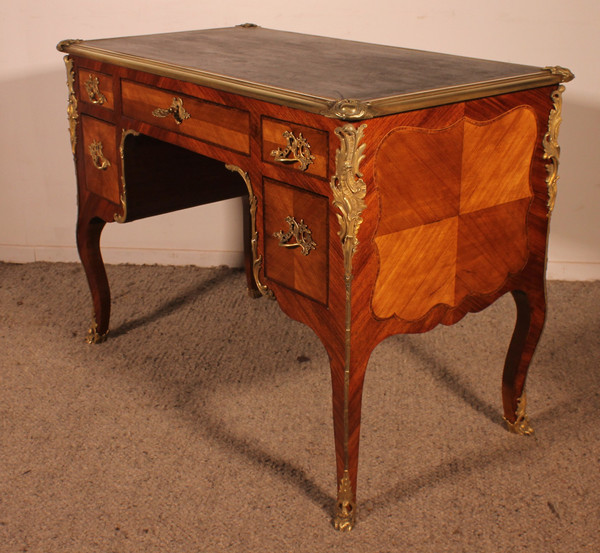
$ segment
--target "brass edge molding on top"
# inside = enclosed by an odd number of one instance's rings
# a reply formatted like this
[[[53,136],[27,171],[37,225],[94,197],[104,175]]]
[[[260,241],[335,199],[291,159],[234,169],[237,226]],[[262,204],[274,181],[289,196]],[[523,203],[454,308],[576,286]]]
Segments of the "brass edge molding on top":
[[[558,137],[561,121],[562,123],[562,94],[565,90],[565,86],[561,85],[551,93],[554,107],[550,112],[548,122],[548,130],[543,139],[543,145],[544,151],[543,158],[550,161],[546,166],[547,176],[546,180],[548,192],[548,199],[547,204],[549,218],[554,208],[557,192],[558,172],[560,153],[560,147],[558,141]]]
[[[84,41],[81,39],[66,39],[61,41],[57,44],[56,49],[61,52],[65,52],[66,53],[69,47],[75,44],[81,43]]]
[[[541,69],[538,72],[517,77],[510,77],[493,80],[441,88],[371,100],[369,104],[372,112],[371,117],[399,113],[492,96],[556,84],[560,82],[562,77],[558,74],[554,74],[549,70]]]
[[[128,136],[139,136],[140,133],[131,129],[123,129],[122,132],[119,150],[121,161],[121,176],[122,188],[120,196],[121,213],[115,213],[113,216],[114,221],[121,224],[127,222],[127,203],[126,188],[125,165],[125,154],[124,156],[125,141]]]
[[[132,55],[107,50],[86,44],[84,40],[62,41],[57,47],[61,51],[99,61],[189,82],[245,96],[342,120],[359,120],[457,102],[556,84],[563,80],[565,74],[556,72],[553,68],[541,69],[533,73],[516,77],[508,77],[479,82],[381,98],[371,99],[367,102],[359,99],[335,99],[259,83]]]
[[[366,206],[364,199],[366,195],[366,185],[362,178],[359,165],[364,158],[365,143],[361,144],[366,123],[356,128],[349,123],[334,130],[340,141],[340,147],[336,152],[335,162],[336,172],[330,183],[333,195],[333,205],[341,212],[336,214],[340,227],[338,234],[341,240],[344,260],[345,303],[344,413],[343,418],[344,434],[343,438],[344,474],[339,484],[334,521],[335,528],[342,531],[349,531],[354,527],[356,516],[356,506],[354,502],[354,494],[349,476],[349,401],[351,340],[352,260],[359,242],[357,236],[359,228],[363,220],[361,215]]]
[[[72,152],[75,159],[76,155],[77,133],[77,125],[79,116],[77,99],[75,91],[75,75],[73,67],[73,61],[68,55],[64,57],[64,62],[66,67],[67,77],[68,97],[67,116],[69,124],[69,129]]]
[[[240,94],[245,96],[307,111],[314,113],[319,113],[328,107],[330,99],[272,86],[266,85],[187,67],[128,54],[114,52],[88,45],[81,41],[62,41],[66,44],[59,43],[63,51],[75,55],[81,55],[87,58],[106,63],[116,64],[131,69],[138,70],[161,76],[182,80],[196,84],[211,87],[228,92]]]
[[[563,83],[572,81],[576,76],[567,68],[559,66],[548,66],[543,68],[546,71],[548,71],[554,75],[559,76],[561,80],[559,81]]]
[[[376,114],[370,102],[365,102],[355,99],[341,99],[333,103],[325,110],[321,114],[330,118],[337,118],[343,120],[355,120],[366,119],[374,117]]]
[[[245,183],[248,191],[251,228],[251,248],[253,260],[253,274],[258,291],[264,296],[275,299],[274,292],[260,281],[260,270],[262,266],[262,256],[258,254],[258,233],[256,229],[257,198],[254,194],[249,174],[238,166],[231,164],[225,164],[225,168],[230,171],[236,172],[241,176]]]

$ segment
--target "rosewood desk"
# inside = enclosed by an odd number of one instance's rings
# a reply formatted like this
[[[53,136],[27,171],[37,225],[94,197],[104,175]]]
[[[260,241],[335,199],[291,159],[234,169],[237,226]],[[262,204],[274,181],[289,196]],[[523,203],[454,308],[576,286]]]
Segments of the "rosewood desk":
[[[466,313],[480,311],[509,291],[517,304],[517,321],[502,375],[502,401],[507,428],[522,435],[532,432],[525,414],[525,379],[545,318],[545,271],[548,222],[555,200],[559,151],[557,142],[563,85],[574,76],[562,67],[539,68],[276,31],[248,24],[230,28],[100,40],[60,42],[58,50],[65,52],[69,90],[68,117],[78,183],[77,245],[93,297],[94,319],[87,340],[101,342],[109,329],[110,293],[99,245],[105,222],[124,222],[238,196],[245,198],[246,269],[250,293],[274,298],[287,315],[310,326],[324,344],[330,359],[337,472],[337,504],[333,522],[339,530],[350,530],[355,522],[361,400],[365,368],[373,348],[386,337],[398,333],[417,333],[458,322]]]

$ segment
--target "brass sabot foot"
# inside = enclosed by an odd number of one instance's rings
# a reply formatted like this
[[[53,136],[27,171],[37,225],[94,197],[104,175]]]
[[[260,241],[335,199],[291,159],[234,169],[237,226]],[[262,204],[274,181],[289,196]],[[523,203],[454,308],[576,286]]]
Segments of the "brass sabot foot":
[[[106,339],[109,331],[107,330],[105,333],[101,334],[97,332],[97,324],[94,319],[91,326],[88,331],[86,338],[86,342],[89,344],[96,344],[104,342]]]
[[[352,487],[349,476],[348,471],[345,471],[338,490],[338,497],[336,505],[336,511],[334,519],[334,526],[336,530],[346,532],[350,531],[354,527],[356,518],[356,507],[353,496]]]
[[[514,422],[510,422],[508,419],[504,418],[507,429],[512,433],[528,436],[534,434],[534,430],[530,424],[526,412],[526,396],[524,392],[523,394],[517,403],[516,418]]]

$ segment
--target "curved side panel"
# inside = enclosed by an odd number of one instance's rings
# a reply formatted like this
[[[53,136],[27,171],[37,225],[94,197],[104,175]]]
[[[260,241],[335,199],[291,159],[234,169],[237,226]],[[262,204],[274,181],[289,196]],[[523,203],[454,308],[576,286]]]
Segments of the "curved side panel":
[[[492,120],[482,122],[464,118],[444,129],[398,128],[387,135],[378,151],[375,168],[381,201],[381,220],[374,240],[379,258],[379,271],[371,302],[372,313],[379,319],[395,317],[408,321],[417,321],[437,305],[457,306],[468,296],[490,294],[500,289],[508,276],[521,270],[528,260],[527,215],[533,194],[530,182],[530,172],[537,135],[536,116],[528,106],[520,106]]]

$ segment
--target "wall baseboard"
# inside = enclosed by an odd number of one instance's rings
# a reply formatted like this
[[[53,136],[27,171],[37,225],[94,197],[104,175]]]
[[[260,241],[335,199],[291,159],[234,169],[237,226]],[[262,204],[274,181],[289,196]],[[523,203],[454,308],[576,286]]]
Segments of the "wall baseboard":
[[[103,247],[101,253],[106,264],[121,264],[128,263],[132,264],[185,265],[194,265],[202,267],[207,267],[225,265],[232,267],[243,267],[243,252],[164,249],[136,249]],[[79,262],[78,253],[76,247],[14,246],[0,245],[0,261],[16,263],[44,262]]]
[[[600,262],[581,262],[559,261],[548,261],[547,268],[547,280],[554,280],[581,281],[587,281],[600,280]]]
[[[104,247],[102,251],[104,261],[109,264],[120,264],[124,263],[139,264],[178,265],[194,265],[204,267],[224,265],[232,267],[243,267],[243,252],[164,249],[137,249]],[[76,247],[19,246],[7,245],[0,245],[0,261],[16,263],[26,263],[39,261],[54,262],[80,262]],[[549,261],[547,268],[547,280],[560,280],[577,281],[600,280],[600,262]]]

